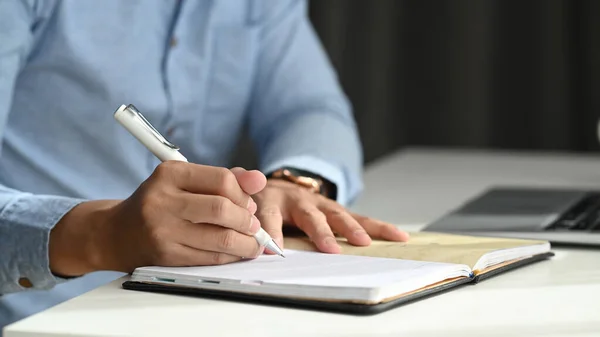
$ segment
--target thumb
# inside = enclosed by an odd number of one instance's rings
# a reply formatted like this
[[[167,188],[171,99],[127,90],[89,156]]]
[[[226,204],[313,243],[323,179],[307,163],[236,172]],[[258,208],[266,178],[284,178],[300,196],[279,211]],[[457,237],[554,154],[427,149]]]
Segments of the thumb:
[[[266,186],[267,180],[264,174],[258,170],[254,170],[248,171],[243,168],[239,167],[235,167],[230,170],[236,177],[238,183],[244,192],[250,195],[253,195],[263,190]]]

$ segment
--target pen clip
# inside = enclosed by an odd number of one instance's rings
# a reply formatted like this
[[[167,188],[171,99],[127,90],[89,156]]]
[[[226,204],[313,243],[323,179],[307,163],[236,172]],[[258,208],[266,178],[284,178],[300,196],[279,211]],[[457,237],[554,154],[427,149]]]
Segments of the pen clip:
[[[167,140],[158,130],[156,130],[137,108],[132,104],[130,104],[125,108],[129,111],[142,123],[142,125],[162,143],[168,147],[178,151],[180,148],[176,145]]]

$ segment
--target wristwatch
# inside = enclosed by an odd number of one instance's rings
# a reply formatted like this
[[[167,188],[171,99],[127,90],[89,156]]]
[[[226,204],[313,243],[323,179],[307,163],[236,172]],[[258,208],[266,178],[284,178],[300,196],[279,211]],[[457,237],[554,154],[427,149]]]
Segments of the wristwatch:
[[[267,179],[282,179],[296,184],[308,189],[308,190],[322,195],[331,199],[336,200],[337,194],[337,189],[336,185],[320,176],[307,171],[289,167],[283,167],[267,175]]]

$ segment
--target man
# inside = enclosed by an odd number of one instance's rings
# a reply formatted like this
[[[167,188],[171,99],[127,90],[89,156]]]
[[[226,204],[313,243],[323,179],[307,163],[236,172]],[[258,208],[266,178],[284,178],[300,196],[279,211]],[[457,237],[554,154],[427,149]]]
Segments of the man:
[[[142,265],[205,265],[229,263],[263,253],[252,236],[261,225],[282,247],[282,223],[298,227],[308,235],[321,252],[339,253],[334,234],[338,233],[356,245],[368,245],[372,237],[406,241],[406,234],[387,224],[349,213],[342,207],[351,203],[361,190],[361,148],[350,109],[307,17],[305,0],[242,1],[0,0],[0,133],[2,137],[0,175],[0,327],[101,285]],[[191,163],[160,162],[111,117],[118,105],[132,103],[187,156]],[[260,157],[260,171],[224,168],[245,122]],[[296,181],[298,177],[319,185],[316,193]]]

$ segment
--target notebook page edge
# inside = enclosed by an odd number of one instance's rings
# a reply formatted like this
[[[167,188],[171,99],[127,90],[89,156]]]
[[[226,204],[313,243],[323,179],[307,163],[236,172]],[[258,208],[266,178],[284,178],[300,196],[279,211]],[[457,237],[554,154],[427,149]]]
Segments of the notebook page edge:
[[[301,279],[298,283],[293,279],[257,281],[254,285],[238,278],[215,277],[215,275],[200,274],[208,267],[173,268],[169,267],[145,267],[136,269],[131,277],[132,281],[152,283],[175,286],[184,286],[202,289],[206,289],[254,293],[258,295],[267,295],[297,297],[314,297],[336,300],[377,301],[403,293],[410,292],[453,277],[462,276],[467,277],[471,274],[469,266],[443,263],[355,256],[326,254],[301,251],[293,254],[318,254],[326,260],[346,260],[362,262],[376,262],[380,264],[379,269],[374,269],[380,274],[361,276],[367,280],[373,277],[381,276],[395,279],[389,279],[377,284],[344,286],[344,281],[339,279],[361,277],[354,274],[336,279],[339,284],[318,284],[318,279],[311,284],[303,284]],[[385,268],[392,266],[404,266],[407,268],[390,271]],[[183,275],[182,271],[194,271]],[[207,280],[217,282],[203,282]]]
[[[546,253],[551,250],[551,244],[548,242],[541,243],[527,246],[522,246],[503,249],[496,250],[485,254],[480,258],[473,268],[473,271],[481,271],[491,267],[497,265],[512,261],[528,258],[537,255]]]

